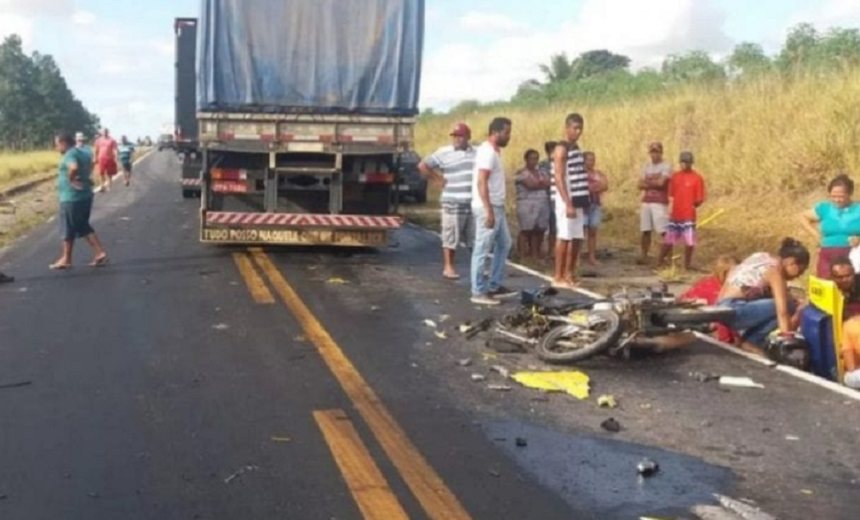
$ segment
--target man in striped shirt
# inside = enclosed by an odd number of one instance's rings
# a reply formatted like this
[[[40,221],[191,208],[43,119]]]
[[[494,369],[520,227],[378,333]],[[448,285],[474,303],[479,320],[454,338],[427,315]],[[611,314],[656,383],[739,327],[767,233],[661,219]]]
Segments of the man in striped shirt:
[[[590,204],[590,195],[588,178],[583,155],[578,144],[584,128],[584,120],[581,115],[574,113],[567,116],[565,123],[566,141],[558,143],[553,158],[553,172],[554,178],[553,195],[557,226],[556,263],[553,287],[571,289],[576,286],[575,275],[582,242],[583,242],[585,221]]]
[[[470,144],[471,130],[465,123],[456,124],[451,133],[452,145],[442,147],[419,164],[421,174],[443,186],[441,199],[442,217],[443,276],[447,279],[455,280],[460,278],[455,269],[455,253],[460,244],[472,249],[474,240],[474,225],[471,210],[473,174],[476,151]]]

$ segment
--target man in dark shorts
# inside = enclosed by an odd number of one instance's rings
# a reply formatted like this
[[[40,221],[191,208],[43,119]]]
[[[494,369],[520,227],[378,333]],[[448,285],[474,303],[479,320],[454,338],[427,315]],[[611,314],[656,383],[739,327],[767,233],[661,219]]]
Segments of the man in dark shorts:
[[[100,241],[89,223],[93,200],[92,161],[91,155],[83,149],[76,147],[74,138],[69,134],[63,134],[56,137],[55,141],[56,149],[62,156],[58,170],[58,185],[60,209],[58,218],[61,226],[61,236],[63,240],[63,249],[61,258],[49,266],[51,270],[66,270],[72,266],[72,253],[75,240],[79,238],[85,238],[94,251],[94,258],[90,265],[96,267],[106,265],[108,257]]]
[[[129,186],[131,177],[133,164],[132,160],[135,149],[133,144],[128,140],[126,136],[122,136],[120,144],[118,148],[118,155],[120,162],[120,164],[123,174],[125,186]]]

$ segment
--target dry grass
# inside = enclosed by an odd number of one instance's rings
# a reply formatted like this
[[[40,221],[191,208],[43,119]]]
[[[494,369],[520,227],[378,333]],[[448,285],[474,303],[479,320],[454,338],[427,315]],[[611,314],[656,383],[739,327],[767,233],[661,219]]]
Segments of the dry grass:
[[[773,250],[783,236],[802,236],[795,216],[824,196],[824,187],[830,178],[841,171],[860,172],[860,70],[834,77],[810,77],[787,84],[774,77],[756,83],[716,89],[689,88],[667,96],[608,106],[578,106],[574,104],[540,111],[512,107],[499,113],[478,113],[464,119],[472,126],[476,139],[482,137],[492,116],[501,115],[513,119],[513,140],[503,155],[509,173],[519,167],[526,148],[542,149],[543,141],[560,138],[566,113],[580,111],[587,121],[582,146],[598,153],[598,167],[609,174],[611,189],[605,201],[611,218],[603,228],[604,243],[636,247],[638,243],[638,192],[636,186],[639,168],[647,159],[647,142],[660,139],[666,146],[667,158],[674,162],[682,149],[695,152],[698,168],[706,178],[709,198],[701,214],[705,216],[723,208],[727,212],[700,232],[699,262],[703,264],[722,252],[743,255],[756,250]],[[448,140],[448,131],[458,117],[425,119],[417,128],[418,151],[425,155]]]
[[[29,178],[47,173],[54,169],[58,163],[59,159],[57,152],[51,151],[38,151],[36,152],[17,153],[13,154],[4,152],[0,152],[0,189],[9,187],[28,179]]]

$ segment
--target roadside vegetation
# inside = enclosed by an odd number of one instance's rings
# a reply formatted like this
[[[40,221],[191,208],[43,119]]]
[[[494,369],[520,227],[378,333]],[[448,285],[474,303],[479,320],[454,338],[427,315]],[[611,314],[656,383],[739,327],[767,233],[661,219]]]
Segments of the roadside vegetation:
[[[59,160],[58,154],[53,151],[38,151],[14,153],[0,151],[0,192],[22,182],[48,174],[55,168]]]
[[[522,166],[522,154],[530,147],[542,152],[544,142],[561,138],[564,115],[576,110],[587,118],[582,146],[597,153],[599,168],[609,174],[611,189],[605,203],[610,216],[602,231],[602,243],[635,247],[638,243],[638,174],[647,157],[647,142],[660,139],[666,146],[666,159],[676,165],[679,152],[687,150],[696,153],[696,167],[706,178],[709,198],[702,211],[702,218],[722,209],[724,213],[700,231],[700,265],[725,252],[743,255],[756,250],[772,250],[783,235],[797,236],[813,245],[810,237],[802,236],[795,215],[825,197],[824,186],[838,172],[860,175],[860,30],[836,29],[822,35],[806,24],[791,31],[780,54],[768,57],[757,44],[742,44],[721,64],[700,51],[667,58],[660,70],[630,71],[628,58],[603,51],[592,51],[572,60],[560,54],[543,67],[544,81],[527,81],[510,101],[486,104],[466,100],[446,114],[422,113],[417,138],[422,156],[448,141],[448,132],[454,122],[464,121],[472,126],[476,141],[482,139],[491,118],[501,114],[514,120],[513,140],[503,154],[509,173]],[[514,216],[514,204],[510,198],[509,209]]]

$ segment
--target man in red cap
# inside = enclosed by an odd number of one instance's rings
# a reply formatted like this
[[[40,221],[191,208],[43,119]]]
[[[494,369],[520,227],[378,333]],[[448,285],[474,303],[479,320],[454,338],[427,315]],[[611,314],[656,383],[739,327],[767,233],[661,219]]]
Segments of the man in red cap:
[[[643,193],[640,215],[641,247],[641,255],[637,263],[647,265],[650,261],[649,257],[653,234],[664,236],[669,220],[669,193],[668,189],[673,170],[671,165],[663,160],[663,145],[659,142],[651,142],[648,148],[651,160],[642,167],[639,188]]]
[[[444,189],[441,196],[442,218],[443,276],[447,279],[454,280],[460,278],[455,268],[455,253],[460,244],[471,249],[474,243],[474,226],[471,207],[472,199],[472,182],[476,150],[470,145],[471,129],[464,123],[458,123],[451,130],[452,144],[441,148],[425,159],[419,165],[420,172],[430,180],[440,185]]]

